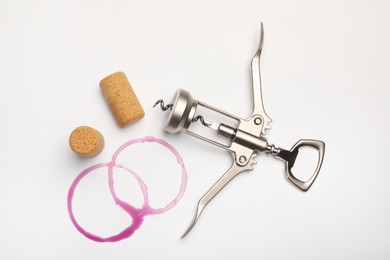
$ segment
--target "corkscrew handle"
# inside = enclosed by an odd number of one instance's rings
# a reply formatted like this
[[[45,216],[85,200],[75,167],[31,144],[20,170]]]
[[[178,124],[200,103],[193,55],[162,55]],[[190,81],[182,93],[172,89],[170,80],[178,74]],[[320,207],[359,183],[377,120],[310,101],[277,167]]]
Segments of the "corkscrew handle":
[[[317,140],[305,139],[301,139],[292,147],[290,151],[282,149],[281,148],[276,157],[286,162],[286,178],[294,185],[298,188],[303,191],[307,191],[311,186],[315,180],[321,168],[324,156],[325,150],[325,143],[321,141]],[[305,182],[295,177],[291,170],[294,165],[296,160],[298,156],[299,148],[303,147],[308,146],[318,150],[318,162],[315,170],[309,180]]]

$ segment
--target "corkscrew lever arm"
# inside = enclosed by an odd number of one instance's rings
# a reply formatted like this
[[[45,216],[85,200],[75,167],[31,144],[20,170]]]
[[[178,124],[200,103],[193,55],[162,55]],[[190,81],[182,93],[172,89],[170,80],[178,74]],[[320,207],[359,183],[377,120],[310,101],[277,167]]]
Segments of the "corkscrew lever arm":
[[[207,205],[232,179],[242,172],[247,171],[253,170],[253,168],[251,164],[250,163],[243,167],[240,166],[236,164],[234,160],[232,165],[226,173],[207,191],[199,201],[197,205],[196,213],[192,222],[181,238],[184,238],[192,229],[195,225],[199,219],[202,212]],[[253,157],[256,156],[254,153]]]

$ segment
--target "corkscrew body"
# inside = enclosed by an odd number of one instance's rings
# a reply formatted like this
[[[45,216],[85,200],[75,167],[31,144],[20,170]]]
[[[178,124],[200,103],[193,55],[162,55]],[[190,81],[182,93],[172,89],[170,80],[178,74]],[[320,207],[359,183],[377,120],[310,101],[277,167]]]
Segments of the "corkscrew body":
[[[257,163],[254,159],[258,153],[264,152],[284,161],[286,170],[286,178],[296,187],[303,191],[307,191],[311,186],[317,177],[322,165],[325,150],[325,146],[324,142],[317,140],[303,139],[299,141],[289,150],[282,149],[272,144],[269,144],[265,136],[267,131],[271,128],[270,124],[272,120],[266,113],[263,105],[260,74],[260,57],[263,45],[264,33],[262,24],[261,23],[260,38],[260,44],[251,64],[252,74],[253,100],[253,113],[246,119],[241,118],[224,111],[211,106],[205,103],[194,99],[188,91],[181,89],[177,90],[171,103],[165,106],[163,100],[158,100],[154,106],[160,105],[162,111],[169,111],[166,116],[163,127],[166,132],[173,133],[185,133],[214,145],[230,151],[233,156],[233,163],[226,173],[205,193],[203,197],[199,200],[194,220],[182,237],[188,234],[193,227],[197,222],[203,210],[214,197],[236,176],[241,172],[253,170],[253,165]],[[318,151],[318,161],[316,169],[308,181],[304,181],[300,180],[293,175],[292,168],[297,158],[299,149],[304,146],[312,147]],[[195,121],[199,121],[205,126],[211,129],[228,140],[228,145],[224,144],[201,135],[189,130],[190,125]],[[201,116],[196,114],[199,107],[215,112],[231,119],[237,122],[235,126],[225,123],[210,123]]]

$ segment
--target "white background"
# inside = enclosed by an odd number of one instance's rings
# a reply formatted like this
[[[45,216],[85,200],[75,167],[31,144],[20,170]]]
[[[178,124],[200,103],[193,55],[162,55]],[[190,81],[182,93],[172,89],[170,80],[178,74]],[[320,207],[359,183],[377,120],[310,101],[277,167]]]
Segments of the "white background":
[[[390,178],[388,164],[389,157],[390,65],[390,5],[388,1],[247,1],[28,1],[0,0],[0,79],[1,85],[0,120],[0,163],[0,259],[296,259],[390,259]],[[134,236],[120,242],[100,244],[87,239],[74,228],[67,213],[66,198],[68,189],[74,178],[85,168],[100,162],[108,162],[116,149],[127,140],[152,135],[166,140],[178,149],[185,161],[189,177],[187,191],[178,205],[164,215],[148,217]],[[179,240],[193,216],[197,200],[229,167],[231,160],[229,153],[185,135],[167,135],[160,129],[164,113],[151,107],[158,98],[169,101],[177,88],[188,89],[195,98],[242,117],[247,117],[251,112],[250,62],[258,44],[260,20],[265,24],[265,39],[261,65],[263,96],[266,111],[273,120],[272,128],[267,135],[269,142],[288,148],[301,138],[323,139],[327,146],[323,168],[317,180],[307,193],[300,192],[285,180],[283,163],[269,156],[259,156],[254,171],[240,175],[206,208],[198,224],[184,240]],[[102,236],[114,234],[132,221],[114,205],[107,190],[105,169],[89,175],[78,187],[75,197],[75,215],[87,229]],[[166,203],[177,191],[180,180],[179,168],[162,155],[169,155],[155,145],[148,150],[138,146],[133,156],[123,157],[121,162],[131,167],[133,159],[150,170],[139,169],[139,173],[150,185],[151,204]],[[123,129],[117,126],[104,100],[98,85],[102,78],[116,71],[125,71],[147,114],[140,122]],[[72,130],[79,125],[89,125],[99,130],[105,137],[106,147],[96,158],[80,159],[69,150],[68,137]],[[140,191],[127,174],[117,174],[118,192],[140,203]]]

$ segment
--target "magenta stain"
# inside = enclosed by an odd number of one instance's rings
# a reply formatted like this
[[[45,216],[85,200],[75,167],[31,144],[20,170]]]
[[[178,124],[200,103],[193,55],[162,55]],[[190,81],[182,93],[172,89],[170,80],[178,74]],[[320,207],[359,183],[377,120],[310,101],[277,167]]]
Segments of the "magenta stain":
[[[187,174],[182,157],[180,155],[175,148],[163,140],[148,135],[147,137],[131,140],[122,145],[113,155],[111,162],[107,163],[96,164],[82,171],[75,179],[69,189],[67,200],[68,211],[72,222],[78,231],[88,238],[97,242],[116,242],[127,238],[134,234],[134,233],[142,224],[145,216],[161,214],[167,211],[176,205],[184,194],[187,183]],[[120,164],[116,163],[116,160],[119,154],[126,148],[136,143],[143,143],[146,142],[153,142],[158,143],[170,150],[176,157],[178,163],[182,169],[182,182],[177,196],[169,203],[164,207],[156,209],[151,207],[149,203],[148,192],[147,187],[140,177],[132,170]],[[87,231],[80,226],[74,216],[72,206],[73,195],[77,185],[86,175],[95,170],[104,167],[108,167],[108,181],[111,194],[116,204],[131,216],[132,220],[132,224],[117,234],[109,237],[103,238]],[[113,168],[121,168],[125,170],[135,177],[141,188],[143,195],[144,202],[141,208],[137,208],[118,198],[114,189]]]

